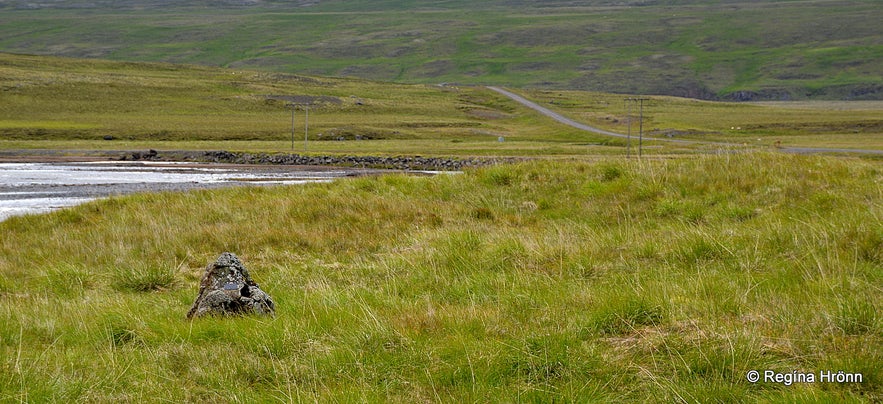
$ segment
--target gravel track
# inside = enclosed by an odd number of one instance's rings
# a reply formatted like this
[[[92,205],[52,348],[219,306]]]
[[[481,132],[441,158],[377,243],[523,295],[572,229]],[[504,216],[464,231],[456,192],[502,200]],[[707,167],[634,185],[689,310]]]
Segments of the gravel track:
[[[563,116],[523,97],[511,92],[498,87],[488,86],[486,88],[508,97],[522,105],[538,112],[543,115],[563,124],[585,131],[598,134],[619,138],[629,138],[629,136],[624,134],[609,131],[584,124]],[[865,150],[855,149],[831,148],[805,147],[783,147],[775,149],[783,152],[803,154],[822,153],[845,153],[860,154],[883,155],[883,150],[877,150],[869,149]],[[682,144],[711,145],[732,148],[736,147],[741,148],[746,147],[739,144],[719,142],[662,138],[657,138],[644,136],[643,141],[657,141]]]

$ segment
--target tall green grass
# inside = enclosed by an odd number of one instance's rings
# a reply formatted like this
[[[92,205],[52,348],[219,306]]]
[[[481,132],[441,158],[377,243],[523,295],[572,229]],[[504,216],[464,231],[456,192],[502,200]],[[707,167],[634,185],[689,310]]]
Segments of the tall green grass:
[[[883,252],[883,170],[877,162],[767,154],[740,154],[664,160],[539,161],[426,178],[393,175],[300,186],[150,194],[116,197],[44,215],[10,218],[0,225],[0,400],[7,401],[571,401],[879,401],[883,396],[881,373]],[[185,320],[203,267],[224,250],[239,254],[256,280],[277,301],[277,316]],[[863,373],[864,383],[783,385],[745,380],[748,370],[788,372],[830,370]]]

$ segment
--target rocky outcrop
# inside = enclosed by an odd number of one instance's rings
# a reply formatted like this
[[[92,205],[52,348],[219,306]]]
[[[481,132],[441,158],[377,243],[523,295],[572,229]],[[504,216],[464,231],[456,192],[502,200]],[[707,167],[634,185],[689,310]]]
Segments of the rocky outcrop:
[[[480,157],[456,158],[409,156],[386,157],[378,156],[350,156],[330,155],[318,156],[314,155],[253,153],[222,151],[163,151],[157,152],[152,150],[147,152],[126,153],[118,158],[122,160],[179,161],[189,161],[215,163],[240,164],[321,166],[329,166],[386,169],[409,170],[452,171],[461,170],[465,168],[485,166],[503,163],[512,163],[526,160],[523,158],[502,158]]]
[[[459,170],[466,167],[487,165],[488,161],[484,159],[458,159],[412,156],[387,157],[371,156],[309,156],[294,154],[260,154],[222,152],[205,152],[206,161],[220,163],[255,164],[341,166],[350,167],[383,168],[406,170]]]
[[[239,259],[233,253],[225,252],[214,262],[208,265],[200,283],[199,293],[186,318],[200,317],[207,315],[225,315],[248,314],[271,315],[275,314],[275,305],[270,296],[260,289],[250,276],[247,270]]]
[[[737,91],[727,94],[722,97],[723,100],[740,102],[763,101],[788,101],[792,99],[791,93],[784,89],[764,89],[766,90],[755,91],[743,90]]]

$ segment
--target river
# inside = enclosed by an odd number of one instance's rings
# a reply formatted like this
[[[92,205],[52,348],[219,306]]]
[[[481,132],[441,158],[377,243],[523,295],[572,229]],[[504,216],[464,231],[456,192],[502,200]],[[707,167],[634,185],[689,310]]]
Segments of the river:
[[[49,212],[104,197],[140,192],[165,191],[178,191],[235,186],[257,186],[331,181],[336,178],[367,174],[378,170],[312,167],[276,166],[246,166],[194,163],[151,162],[68,162],[64,163],[0,163],[0,221],[15,215]]]

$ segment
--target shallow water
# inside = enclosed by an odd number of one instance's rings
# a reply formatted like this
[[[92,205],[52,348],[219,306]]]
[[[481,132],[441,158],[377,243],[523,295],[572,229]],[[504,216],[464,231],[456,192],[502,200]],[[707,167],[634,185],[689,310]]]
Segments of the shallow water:
[[[85,163],[0,163],[0,221],[15,215],[47,212],[79,204],[103,197],[139,192],[184,190],[249,185],[247,186],[290,184],[327,181],[340,177],[357,174],[359,170],[282,167],[278,166],[238,166],[189,163],[146,162],[89,162]]]

